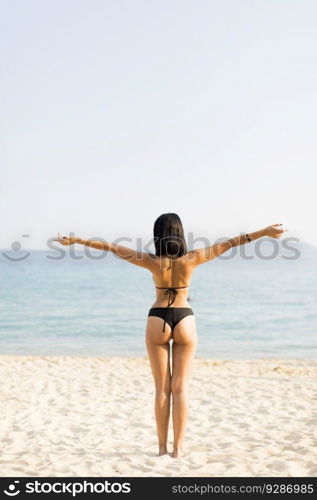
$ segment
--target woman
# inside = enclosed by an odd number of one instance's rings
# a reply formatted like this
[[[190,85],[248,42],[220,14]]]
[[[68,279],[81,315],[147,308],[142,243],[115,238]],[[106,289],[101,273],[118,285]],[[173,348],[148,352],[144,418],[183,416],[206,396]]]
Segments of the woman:
[[[173,213],[162,214],[154,223],[154,233],[155,255],[133,250],[126,247],[105,242],[75,238],[59,237],[55,240],[64,245],[77,243],[101,250],[110,251],[131,263],[148,269],[152,274],[156,289],[156,299],[149,312],[146,330],[146,344],[156,389],[155,402],[155,412],[160,456],[167,453],[167,443],[171,395],[173,403],[173,418],[174,446],[172,456],[176,458],[181,457],[188,410],[187,391],[187,379],[196,348],[197,338],[195,319],[187,298],[192,273],[196,267],[213,259],[230,249],[265,236],[279,238],[284,232],[280,224],[275,224],[255,232],[234,237],[226,241],[203,248],[187,251],[182,223],[178,215]],[[172,371],[170,367],[170,343],[172,338]]]

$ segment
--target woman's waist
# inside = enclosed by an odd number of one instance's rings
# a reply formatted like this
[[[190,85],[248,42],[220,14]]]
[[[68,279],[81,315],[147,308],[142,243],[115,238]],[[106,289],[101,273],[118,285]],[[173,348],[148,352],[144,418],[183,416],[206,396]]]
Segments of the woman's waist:
[[[171,307],[178,308],[191,308],[191,305],[185,297],[180,299],[180,297],[174,300],[172,304],[167,300],[159,299],[156,300],[151,307],[152,308],[173,308]]]
[[[152,306],[150,309],[150,311],[159,310],[171,310],[169,311],[178,310],[184,310],[188,309],[188,310],[192,311],[192,307],[190,306],[178,306],[176,307],[172,306],[166,307],[168,306]]]

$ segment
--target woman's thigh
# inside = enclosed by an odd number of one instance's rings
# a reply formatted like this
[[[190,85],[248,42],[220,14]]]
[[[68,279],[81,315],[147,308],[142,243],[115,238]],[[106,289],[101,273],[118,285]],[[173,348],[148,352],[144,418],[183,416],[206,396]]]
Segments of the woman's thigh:
[[[195,316],[187,316],[178,323],[174,329],[173,334],[173,342],[172,353],[173,357],[172,362],[172,389],[177,390],[182,390],[188,376],[196,350],[197,344],[197,334]]]
[[[167,323],[163,333],[163,319],[156,317],[148,317],[146,329],[146,345],[152,372],[157,392],[158,391],[170,392],[170,386],[171,375],[170,364],[170,346],[169,341],[171,338],[171,329]]]

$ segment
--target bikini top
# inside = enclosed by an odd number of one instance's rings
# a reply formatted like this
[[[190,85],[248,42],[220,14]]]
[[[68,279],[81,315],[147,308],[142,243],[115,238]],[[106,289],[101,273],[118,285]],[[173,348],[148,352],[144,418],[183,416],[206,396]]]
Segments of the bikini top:
[[[156,286],[156,289],[163,289],[165,290],[164,295],[168,295],[168,303],[167,307],[170,307],[174,302],[177,294],[177,290],[180,289],[190,288],[189,287],[189,285],[185,286],[177,287],[160,287]]]

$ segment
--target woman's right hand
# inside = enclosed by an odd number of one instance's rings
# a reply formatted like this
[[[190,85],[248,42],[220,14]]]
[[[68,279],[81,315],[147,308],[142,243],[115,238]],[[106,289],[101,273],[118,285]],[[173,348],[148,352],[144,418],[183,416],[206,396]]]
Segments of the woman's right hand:
[[[264,230],[264,235],[270,237],[275,238],[277,239],[281,237],[283,233],[287,231],[287,229],[282,228],[282,224],[275,224],[273,225],[267,226]]]
[[[53,241],[56,241],[63,245],[68,246],[69,246],[77,242],[78,240],[78,238],[70,237],[63,236],[62,238],[59,234],[60,234],[59,232],[57,238],[54,238]]]

